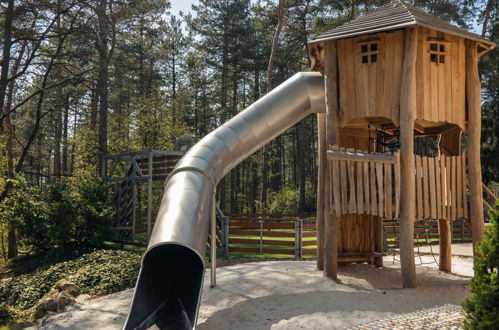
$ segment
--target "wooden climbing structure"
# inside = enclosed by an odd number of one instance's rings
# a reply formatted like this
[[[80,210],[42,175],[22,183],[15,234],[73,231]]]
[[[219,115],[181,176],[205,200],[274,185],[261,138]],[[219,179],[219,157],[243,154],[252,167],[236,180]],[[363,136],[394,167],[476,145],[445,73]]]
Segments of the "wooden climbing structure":
[[[114,201],[117,213],[112,227],[118,239],[129,239],[139,233],[145,233],[149,238],[152,228],[158,202],[154,200],[153,189],[161,189],[167,177],[184,153],[180,151],[148,150],[134,150],[105,156],[104,161],[106,165],[102,174],[103,178],[113,184],[114,194]]]
[[[383,220],[399,220],[398,235],[403,287],[412,287],[416,285],[414,254],[414,223],[418,220],[434,219],[438,222],[440,246],[440,270],[451,271],[451,222],[464,219],[470,223],[474,244],[482,239],[484,226],[483,199],[480,159],[480,84],[478,72],[478,59],[496,46],[491,41],[459,28],[400,1],[393,2],[319,36],[309,43],[313,71],[322,72],[325,80],[327,113],[318,115],[319,167],[317,212],[318,266],[329,277],[336,278],[338,262],[360,261],[358,256],[364,256],[364,261],[374,260],[375,265],[382,266]],[[468,136],[465,153],[461,139],[464,131]],[[357,256],[354,260],[346,257],[353,254]]]

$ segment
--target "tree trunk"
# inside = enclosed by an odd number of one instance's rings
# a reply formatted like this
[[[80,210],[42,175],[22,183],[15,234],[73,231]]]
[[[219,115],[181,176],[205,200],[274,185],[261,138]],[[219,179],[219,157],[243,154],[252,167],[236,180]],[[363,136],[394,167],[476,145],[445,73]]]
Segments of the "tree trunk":
[[[106,168],[104,161],[104,157],[107,153],[107,135],[108,107],[108,67],[109,63],[108,36],[108,17],[106,12],[107,0],[99,0],[97,7],[96,13],[98,21],[98,43],[99,63],[97,87],[97,91],[99,98],[99,110],[98,133],[98,156],[99,154],[98,167],[99,175],[104,175]]]
[[[2,109],[5,102],[5,97],[7,89],[8,81],[9,81],[10,55],[12,39],[12,25],[14,14],[14,0],[9,0],[7,4],[7,9],[5,14],[3,30],[2,51],[2,62],[0,74],[0,109]],[[3,122],[0,122],[0,132],[3,132]]]

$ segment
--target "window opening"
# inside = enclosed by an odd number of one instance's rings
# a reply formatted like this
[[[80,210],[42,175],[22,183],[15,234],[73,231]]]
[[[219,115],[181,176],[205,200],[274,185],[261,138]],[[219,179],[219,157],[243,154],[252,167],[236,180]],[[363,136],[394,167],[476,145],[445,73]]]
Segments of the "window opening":
[[[372,63],[376,63],[378,58],[379,50],[378,42],[366,42],[360,44],[361,56],[361,62],[368,65]]]
[[[446,52],[446,46],[444,43],[436,41],[430,41],[429,44],[428,52],[430,56],[430,61],[437,64],[437,65],[446,63],[445,62]]]

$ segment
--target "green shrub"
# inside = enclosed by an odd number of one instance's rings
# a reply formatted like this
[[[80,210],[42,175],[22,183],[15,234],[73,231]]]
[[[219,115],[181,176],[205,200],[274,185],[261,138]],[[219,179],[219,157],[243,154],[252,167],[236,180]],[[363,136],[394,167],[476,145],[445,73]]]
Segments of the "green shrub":
[[[81,287],[81,292],[93,295],[103,295],[134,287],[140,266],[140,254],[119,250],[95,250],[77,258],[60,262],[32,273],[1,280],[0,285],[0,300],[9,311],[12,318],[29,317],[37,303],[41,299],[53,288],[58,281],[66,279]]]
[[[110,226],[114,212],[113,207],[108,197],[108,186],[99,178],[87,175],[74,178],[69,181],[63,181],[51,184],[43,191],[37,188],[23,186],[17,187],[6,202],[2,206],[0,213],[0,220],[13,222],[19,234],[20,243],[28,246],[32,246],[37,250],[44,250],[56,247],[66,247],[72,245],[84,245],[102,243],[110,234]]]
[[[497,202],[491,217],[491,222],[486,228],[484,240],[479,244],[477,249],[480,257],[475,258],[474,270],[475,274],[472,280],[471,287],[472,295],[463,302],[463,307],[466,314],[464,325],[466,329],[499,329],[499,231],[499,202]]]

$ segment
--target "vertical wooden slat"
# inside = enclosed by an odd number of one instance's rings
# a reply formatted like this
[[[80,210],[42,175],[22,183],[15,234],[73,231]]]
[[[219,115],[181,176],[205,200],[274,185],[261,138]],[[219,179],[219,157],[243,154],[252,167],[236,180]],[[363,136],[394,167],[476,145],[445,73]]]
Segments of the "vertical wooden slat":
[[[447,218],[452,221],[452,213],[451,211],[453,206],[452,203],[451,179],[451,157],[446,157],[445,163],[446,167],[446,174],[447,204]]]
[[[347,192],[348,188],[347,183],[347,174],[348,176],[347,170],[347,166],[346,161],[339,161],[340,167],[340,174],[341,186],[340,190],[341,194],[341,198],[342,214],[343,214],[347,213],[348,209],[347,200]]]
[[[442,199],[441,178],[440,155],[439,157],[435,159],[435,175],[436,195],[436,218],[438,219],[442,219]]]
[[[381,217],[385,216],[384,215],[385,208],[384,207],[384,199],[383,178],[383,163],[377,162],[376,165],[376,174],[377,178],[378,196],[379,200],[378,207],[378,215]]]
[[[452,221],[456,219],[457,211],[457,202],[456,200],[457,192],[456,171],[456,157],[451,157],[451,206],[452,204],[451,211],[451,218],[450,220]]]
[[[442,219],[449,219],[447,216],[447,184],[445,178],[445,156],[440,156],[440,186],[442,190],[442,199],[441,197],[442,203]]]
[[[462,169],[461,156],[456,156],[456,173],[457,193],[456,197],[457,203],[457,208],[456,217],[458,218],[462,218],[464,214],[463,213],[463,203],[462,196],[463,188],[462,173]]]
[[[348,166],[349,188],[350,192],[349,197],[349,212],[353,214],[357,212],[356,199],[356,195],[355,174],[355,162],[351,161],[346,162]]]
[[[374,162],[370,162],[370,180],[371,200],[371,214],[374,215],[378,214],[377,205],[377,198],[376,187],[375,168],[375,164]]]
[[[428,167],[428,157],[422,157],[422,161],[423,189],[423,218],[426,218],[425,219],[430,217],[429,195],[428,178],[429,174]]]
[[[363,168],[363,178],[364,196],[365,208],[364,206],[365,213],[370,213],[371,208],[370,207],[370,198],[369,193],[370,189],[369,170],[369,163],[367,162],[362,162]]]
[[[341,189],[339,182],[340,182],[339,163],[338,161],[334,160],[330,163],[332,163],[332,172],[333,182],[337,183],[332,185],[332,192],[334,203],[334,210],[336,214],[337,218],[338,217],[342,214],[341,202],[340,187]]]
[[[468,196],[466,186],[467,188],[466,181],[466,172],[467,174],[466,167],[466,155],[464,152],[461,157],[462,167],[462,175],[463,189],[463,193],[464,213],[464,217],[469,220],[468,203]]]
[[[334,204],[333,209],[338,217],[341,215],[341,207],[340,186],[339,184],[340,180],[340,168],[339,170],[340,165],[338,161],[337,160],[333,160],[332,162],[331,160],[332,168],[332,172],[333,182],[335,182],[331,188],[333,193],[331,195],[333,196]]]
[[[423,210],[423,206],[422,177],[422,159],[423,158],[418,155],[415,156],[416,168],[416,184],[417,202],[416,200],[417,206],[416,219],[420,220],[424,218]]]
[[[428,176],[430,188],[430,200],[429,198],[430,206],[430,216],[433,220],[437,218],[436,205],[436,197],[435,176],[435,159],[434,157],[430,157],[429,159],[428,157]]]
[[[385,197],[386,211],[385,217],[389,219],[393,219],[392,207],[393,203],[392,194],[392,164],[390,163],[385,163],[385,189],[386,193]]]
[[[395,178],[396,182],[395,187],[396,187],[395,196],[395,219],[399,219],[400,203],[400,155],[397,151],[396,158],[396,162],[394,167],[395,171]]]
[[[320,271],[324,269],[324,223],[325,215],[324,217],[325,203],[330,203],[330,201],[325,199],[325,194],[326,172],[328,168],[328,163],[331,168],[332,161],[328,162],[326,153],[327,152],[326,133],[326,113],[319,113],[317,116],[318,154],[318,171],[317,194],[317,218],[316,222],[317,254],[317,267]]]
[[[356,193],[357,199],[357,212],[358,214],[362,214],[364,213],[363,192],[364,188],[363,171],[363,166],[362,162],[355,162],[356,170],[356,174],[355,176],[357,189]]]

